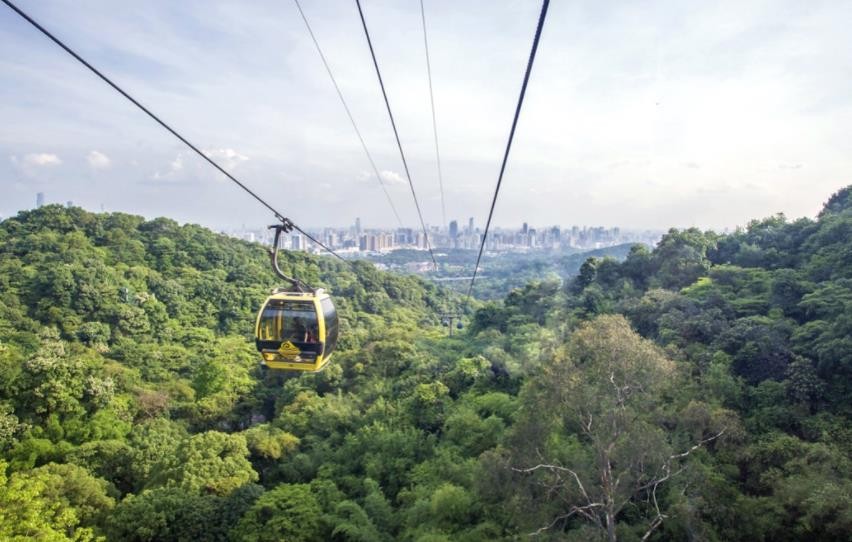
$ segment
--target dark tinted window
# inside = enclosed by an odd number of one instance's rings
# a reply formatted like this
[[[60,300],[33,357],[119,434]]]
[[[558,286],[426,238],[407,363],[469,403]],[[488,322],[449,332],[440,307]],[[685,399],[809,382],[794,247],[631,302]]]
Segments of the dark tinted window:
[[[312,342],[316,340],[318,328],[317,317],[313,303],[309,301],[298,301],[270,300],[264,308],[260,321],[258,338],[263,341],[282,341],[289,340],[295,342]]]
[[[323,310],[326,332],[326,338],[325,355],[328,356],[333,352],[338,338],[339,328],[338,318],[336,310],[332,301],[329,297],[321,301],[321,305]]]

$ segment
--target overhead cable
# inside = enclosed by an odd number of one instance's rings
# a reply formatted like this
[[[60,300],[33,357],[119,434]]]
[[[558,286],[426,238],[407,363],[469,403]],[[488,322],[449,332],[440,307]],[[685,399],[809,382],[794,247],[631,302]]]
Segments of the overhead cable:
[[[127,99],[207,162],[250,195],[262,205],[272,212],[276,218],[289,228],[294,229],[325,250],[342,261],[351,264],[330,248],[306,232],[287,218],[202,151],[129,94],[64,43],[9,0],[1,0],[5,4],[60,47]]]
[[[447,225],[445,201],[442,174],[441,160],[438,141],[438,137],[436,115],[431,68],[425,11],[424,4],[424,0],[420,0],[421,16],[423,32],[428,81],[431,108],[436,160],[441,200],[442,220],[442,226],[446,227]]]
[[[432,249],[427,230],[422,214],[400,139],[379,67],[370,36],[361,5],[360,0],[356,0],[356,3],[372,59],[381,89],[384,100],[393,130],[404,168],[414,201],[424,235],[425,242],[436,270],[437,268],[437,262]]]
[[[309,22],[300,4],[299,0],[294,0],[303,21],[326,70],[338,96],[366,155],[376,177],[398,222],[400,227],[404,227],[401,219],[378,169],[353,116],[333,73],[321,48]]]
[[[534,61],[546,16],[549,5],[549,0],[543,0],[542,6],[537,27],[523,81],[510,132],[498,178],[492,200],[488,217],[481,241],[478,254],[467,294],[470,298],[485,245],[506,166],[516,128]]]

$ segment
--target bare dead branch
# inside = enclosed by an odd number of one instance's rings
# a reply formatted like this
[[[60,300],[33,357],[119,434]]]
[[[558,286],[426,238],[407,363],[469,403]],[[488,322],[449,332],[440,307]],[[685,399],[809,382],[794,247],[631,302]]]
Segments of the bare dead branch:
[[[550,529],[560,521],[570,518],[575,512],[570,512],[567,514],[562,515],[556,517],[551,523],[546,526],[542,527],[531,533],[527,536],[538,536],[542,533]]]
[[[726,430],[724,427],[720,432],[712,436],[702,440],[684,452],[670,456],[670,459],[678,459],[686,457],[699,448],[708,443],[722,436]]]
[[[512,470],[522,473],[531,473],[542,469],[546,469],[551,471],[566,472],[570,474],[574,479],[587,503],[591,503],[592,501],[586,492],[585,488],[576,472],[568,468],[556,465],[546,464],[539,464],[535,466],[525,469],[512,468]]]
[[[595,508],[599,508],[605,505],[602,503],[591,503],[582,507],[573,506],[569,513],[558,516],[549,524],[529,534],[529,536],[537,536],[555,526],[559,521],[567,519],[576,514],[582,515],[592,522],[599,523],[599,520],[592,514],[589,511]]]
[[[667,516],[662,516],[662,515],[655,518],[652,522],[648,529],[641,539],[641,541],[646,541],[652,535],[654,530],[655,530],[662,524],[664,520]]]

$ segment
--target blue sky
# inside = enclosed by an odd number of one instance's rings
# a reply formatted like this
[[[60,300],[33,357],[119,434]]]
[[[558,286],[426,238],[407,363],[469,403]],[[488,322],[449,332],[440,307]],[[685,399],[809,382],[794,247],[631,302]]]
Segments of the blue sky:
[[[852,40],[846,24],[852,19],[852,3],[780,1],[696,2],[553,1],[495,216],[496,225],[596,224],[643,228],[695,225],[720,229],[781,211],[791,217],[813,216],[830,193],[852,181]],[[183,1],[111,2],[100,0],[18,0],[27,11],[295,221],[306,226],[346,225],[360,215],[366,227],[396,223],[292,2]],[[213,227],[261,226],[271,220],[263,209],[3,5],[0,18],[0,209],[3,217],[33,206],[36,192],[44,192],[48,200],[201,223]],[[540,5],[537,0],[426,0],[448,218],[485,220]],[[364,0],[364,7],[427,223],[441,220],[419,7],[417,0]],[[353,1],[306,0],[302,3],[405,222],[415,226],[416,217]]]

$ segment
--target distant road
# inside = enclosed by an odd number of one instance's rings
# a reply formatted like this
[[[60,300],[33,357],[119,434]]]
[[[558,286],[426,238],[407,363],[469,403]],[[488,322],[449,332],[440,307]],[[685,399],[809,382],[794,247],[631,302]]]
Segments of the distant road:
[[[451,281],[467,281],[472,279],[472,276],[467,276],[465,277],[440,277],[431,279],[438,282]],[[486,275],[477,275],[478,278],[486,278]]]

